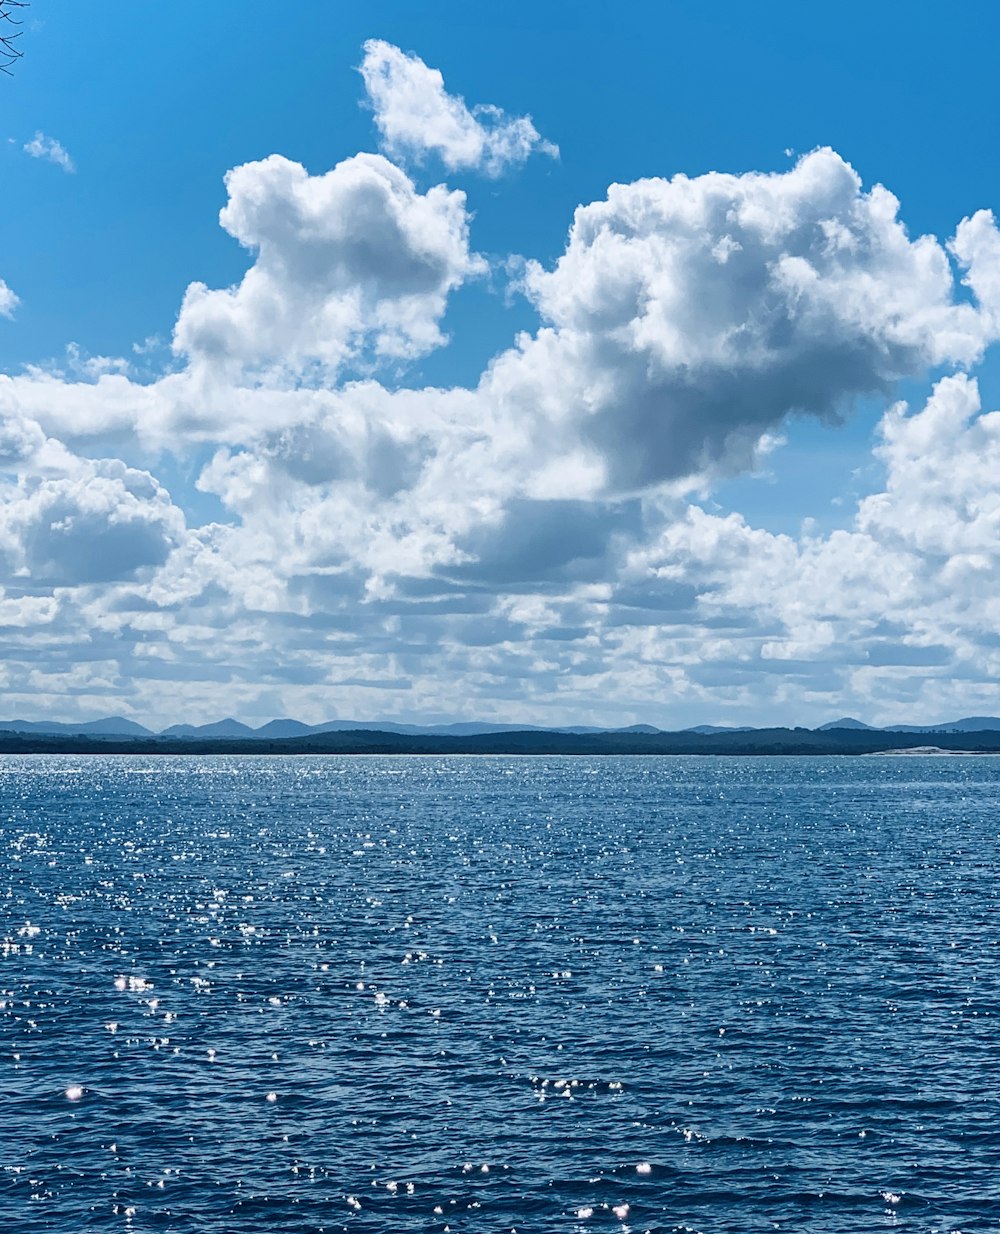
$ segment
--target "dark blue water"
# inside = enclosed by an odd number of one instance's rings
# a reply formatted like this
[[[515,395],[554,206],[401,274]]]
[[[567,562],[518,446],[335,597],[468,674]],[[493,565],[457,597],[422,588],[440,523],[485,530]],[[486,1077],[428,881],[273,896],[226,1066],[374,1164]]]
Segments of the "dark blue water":
[[[1000,759],[97,758],[41,757],[0,761],[0,1230],[154,1232],[656,1231],[748,1234],[758,1231],[995,1231],[1000,1229]]]

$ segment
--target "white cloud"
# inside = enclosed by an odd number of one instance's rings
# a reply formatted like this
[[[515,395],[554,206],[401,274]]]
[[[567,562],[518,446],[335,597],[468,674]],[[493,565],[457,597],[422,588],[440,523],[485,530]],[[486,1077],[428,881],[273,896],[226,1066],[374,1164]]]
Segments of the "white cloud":
[[[67,585],[107,583],[135,577],[138,571],[163,565],[173,547],[180,542],[184,529],[183,515],[171,502],[164,488],[148,472],[133,470],[116,460],[80,461],[69,475],[38,481],[26,480],[6,494],[0,513],[0,535],[13,576],[29,577],[34,584]]]
[[[48,136],[37,130],[34,137],[23,146],[24,151],[34,158],[48,161],[60,167],[67,173],[74,173],[76,169],[73,160],[68,152],[58,140]]]
[[[0,279],[0,316],[11,318],[19,303],[19,298],[9,287],[6,282]]]
[[[348,361],[373,353],[376,357],[413,358],[444,342],[439,326],[449,293],[467,279],[485,272],[485,263],[469,250],[465,194],[437,186],[420,195],[404,173],[381,156],[360,154],[323,175],[311,177],[301,165],[275,155],[231,170],[225,178],[230,200],[220,214],[221,225],[255,255],[254,263],[238,287],[215,291],[198,282],[188,287],[175,330],[174,348],[194,361],[224,368],[306,367],[317,362],[328,376]]]
[[[695,681],[746,690],[745,709],[749,715],[768,696],[767,679],[801,705],[810,692],[831,717],[842,699],[874,721],[885,723],[907,719],[953,719],[980,706],[995,713],[995,681],[1000,669],[1000,596],[994,582],[1000,575],[1000,411],[982,415],[975,381],[959,375],[940,380],[925,407],[912,415],[903,404],[891,408],[882,419],[876,455],[887,469],[883,489],[860,500],[850,526],[821,537],[806,533],[797,539],[751,527],[739,515],[715,516],[694,505],[671,519],[653,542],[634,550],[615,596],[620,603],[640,586],[646,595],[671,588],[692,598],[691,628],[700,623],[726,635],[708,642],[690,658],[689,674]]]
[[[476,169],[496,177],[509,167],[525,162],[534,150],[558,158],[558,147],[541,138],[529,116],[511,117],[494,105],[480,105],[470,110],[462,98],[447,93],[441,72],[426,65],[418,56],[404,54],[399,48],[382,40],[369,40],[364,47],[365,56],[360,69],[386,151],[394,157],[421,159],[428,151],[437,154],[449,170]]]
[[[303,466],[338,483],[353,458],[363,472],[365,451],[410,436],[408,475],[434,472],[439,491],[464,490],[464,476],[474,476],[479,494],[578,499],[653,488],[665,482],[708,483],[714,473],[748,465],[786,414],[807,411],[831,417],[860,395],[887,390],[895,380],[945,362],[971,364],[996,331],[994,310],[958,301],[947,254],[932,236],[910,240],[885,189],[863,192],[855,173],[832,151],[818,151],[783,175],[707,176],[613,186],[606,201],[579,208],[566,251],[550,272],[530,264],[524,285],[543,318],[542,328],[496,358],[474,390],[382,391],[370,384],[335,386],[335,374],[378,358],[414,356],[441,341],[439,322],[450,290],[483,268],[469,247],[464,197],[439,188],[419,195],[405,175],[379,156],[357,156],[319,177],[277,156],[230,172],[223,226],[255,253],[254,264],[236,288],[216,290],[192,284],[179,315],[174,344],[192,366],[153,385],[136,385],[103,362],[95,384],[69,386],[42,373],[8,384],[11,398],[56,437],[137,431],[148,441],[216,440],[255,447],[260,435],[313,426],[300,439],[312,445],[320,421],[323,435],[360,434],[350,449],[319,447]],[[991,222],[974,252],[954,244],[975,288],[989,278]],[[414,448],[424,463],[413,471]]]
[[[556,431],[569,429],[605,463],[610,487],[628,490],[751,464],[762,437],[788,414],[803,411],[829,418],[861,395],[888,391],[897,380],[941,363],[973,363],[998,330],[996,316],[957,299],[947,253],[932,236],[911,240],[897,215],[898,201],[881,186],[865,193],[856,172],[831,150],[817,150],[784,174],[707,175],[613,185],[606,200],[578,208],[566,251],[550,272],[529,262],[524,287],[547,324],[534,339],[498,360],[489,380],[494,395],[510,404],[544,408]],[[974,290],[980,288],[1000,243],[991,219],[980,222],[978,245],[954,242]]]
[[[881,443],[876,451],[888,470],[885,491],[861,501],[858,518],[859,529],[893,551],[912,553],[941,568],[923,580],[944,583],[952,597],[979,610],[974,616],[991,626],[1000,598],[983,593],[983,581],[1000,575],[1000,411],[979,416],[981,406],[977,384],[961,374],[939,382],[924,409],[910,416],[904,404],[890,408],[881,422]]]
[[[169,719],[174,709],[209,718],[223,708],[247,714],[454,714],[460,698],[470,715],[540,721],[697,718],[825,718],[863,704],[884,711],[889,695],[926,710],[984,690],[996,663],[999,418],[978,415],[974,388],[963,375],[944,380],[923,412],[889,411],[877,451],[887,479],[844,529],[827,536],[779,536],[689,503],[683,494],[751,461],[790,413],[835,416],[861,394],[887,392],[898,378],[975,362],[999,329],[1000,241],[988,214],[960,224],[951,249],[973,296],[959,295],[945,248],[932,237],[909,238],[885,189],[867,191],[833,151],[817,151],[783,175],[706,176],[611,186],[607,199],[579,208],[563,257],[549,270],[529,264],[523,283],[541,324],[499,355],[471,388],[391,388],[371,376],[374,363],[399,364],[439,344],[448,294],[484,268],[470,247],[466,198],[441,186],[424,193],[382,156],[360,155],[319,176],[277,156],[231,171],[222,224],[253,256],[237,287],[189,287],[175,327],[176,371],[140,383],[122,362],[70,353],[66,373],[39,370],[0,379],[0,543],[6,564],[0,615],[17,633],[5,636],[8,699],[44,711],[70,690],[93,709]],[[197,492],[171,497],[173,474]],[[202,501],[220,522],[192,515]]]

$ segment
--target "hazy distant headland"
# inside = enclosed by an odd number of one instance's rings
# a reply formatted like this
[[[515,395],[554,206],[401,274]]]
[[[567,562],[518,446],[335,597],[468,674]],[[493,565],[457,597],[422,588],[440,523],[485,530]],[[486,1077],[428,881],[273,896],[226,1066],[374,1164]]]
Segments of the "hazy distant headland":
[[[901,725],[879,729],[846,717],[814,729],[799,727],[731,727],[702,725],[678,731],[665,731],[646,725],[604,729],[590,726],[552,728],[467,722],[425,726],[384,721],[337,721],[311,726],[293,719],[274,720],[255,729],[232,719],[199,726],[177,724],[157,733],[121,716],[80,723],[49,721],[0,721],[0,753],[149,754],[384,754],[631,755],[695,754],[702,755],[857,755],[895,752],[1000,753],[1000,717],[972,717],[935,725]]]

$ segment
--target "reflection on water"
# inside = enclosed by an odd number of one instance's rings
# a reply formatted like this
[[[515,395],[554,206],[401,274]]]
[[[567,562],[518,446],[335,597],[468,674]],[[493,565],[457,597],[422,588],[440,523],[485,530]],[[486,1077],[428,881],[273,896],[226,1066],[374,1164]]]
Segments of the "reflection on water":
[[[280,1231],[660,1231],[749,1232],[996,1231],[1000,1202],[1000,1089],[997,1068],[1000,759],[113,758],[27,757],[0,761],[0,1079],[0,1228],[16,1231]]]

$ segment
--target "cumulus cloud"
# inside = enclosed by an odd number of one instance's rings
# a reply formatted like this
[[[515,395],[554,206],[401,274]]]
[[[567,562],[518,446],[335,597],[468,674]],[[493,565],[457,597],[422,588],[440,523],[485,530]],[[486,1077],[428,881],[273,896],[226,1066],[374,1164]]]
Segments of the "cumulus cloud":
[[[438,185],[421,194],[401,170],[381,156],[360,154],[341,163],[324,175],[312,176],[300,165],[277,155],[233,169],[226,178],[229,201],[220,214],[221,225],[256,257],[253,265],[236,288],[213,290],[198,282],[188,287],[176,326],[174,348],[191,359],[229,368],[320,364],[328,374],[369,350],[380,357],[413,358],[444,342],[439,326],[449,293],[467,279],[485,272],[485,262],[470,251],[465,195]]]
[[[7,494],[0,511],[0,536],[12,574],[53,586],[107,583],[134,578],[141,569],[161,566],[184,533],[184,517],[160,484],[147,472],[130,469],[115,459],[79,463],[71,475],[25,483]]]
[[[677,481],[704,485],[716,474],[748,465],[784,417],[799,411],[831,417],[860,395],[889,389],[894,381],[946,361],[971,364],[994,333],[992,312],[958,298],[946,251],[930,236],[911,240],[898,218],[896,200],[882,188],[864,192],[854,171],[831,151],[817,151],[784,175],[709,176],[613,187],[606,201],[579,209],[564,255],[550,272],[530,265],[525,285],[546,324],[496,359],[474,391],[387,391],[372,382],[329,392],[265,402],[277,418],[265,429],[244,398],[244,423],[250,430],[236,453],[219,456],[201,481],[247,520],[273,504],[268,493],[280,493],[289,516],[337,529],[345,555],[377,577],[460,569],[471,579],[474,562],[493,557],[498,535],[536,552],[522,531],[526,509],[545,527],[555,511],[590,501],[607,513],[626,497]],[[988,277],[986,257],[964,253],[969,279]],[[353,508],[355,532],[343,529]]]
[[[543,139],[528,116],[511,117],[495,105],[479,105],[470,110],[462,98],[447,93],[441,72],[426,65],[418,56],[402,52],[399,48],[382,40],[369,40],[364,47],[365,55],[360,69],[384,146],[392,157],[420,159],[428,153],[435,153],[449,170],[475,169],[495,178],[509,167],[524,163],[534,150],[558,158],[558,147]]]
[[[798,538],[751,527],[739,514],[715,515],[694,504],[675,511],[652,542],[634,549],[621,573],[615,602],[630,600],[638,586],[647,598],[661,590],[687,588],[694,601],[687,624],[710,635],[701,650],[690,656],[690,678],[737,694],[744,688],[747,711],[774,690],[801,704],[809,696],[832,712],[836,699],[849,698],[875,722],[901,721],[901,707],[914,707],[923,718],[947,719],[954,708],[968,711],[976,699],[995,711],[995,677],[1000,668],[1000,597],[993,583],[1000,572],[1000,492],[995,481],[1000,460],[1000,413],[981,414],[977,384],[964,374],[941,379],[925,406],[914,414],[902,403],[889,408],[880,425],[876,455],[886,468],[883,488],[861,499],[848,526],[821,536],[806,531]]]
[[[903,676],[916,702],[944,701],[946,673],[972,696],[999,667],[996,637],[998,422],[980,413],[974,384],[962,372],[943,381],[923,411],[889,410],[876,449],[886,479],[832,535],[779,536],[691,501],[690,493],[753,461],[788,415],[838,416],[860,395],[888,392],[900,378],[974,364],[1000,328],[1000,238],[990,214],[972,215],[949,244],[908,234],[886,189],[865,190],[844,160],[822,149],[783,173],[640,180],[578,209],[563,254],[549,269],[529,262],[522,283],[540,323],[501,352],[469,388],[405,388],[403,363],[438,345],[449,294],[485,268],[471,247],[466,197],[440,185],[423,193],[384,156],[359,155],[318,176],[277,155],[232,170],[221,225],[252,254],[245,277],[230,289],[191,284],[176,320],[174,370],[142,383],[121,363],[71,354],[67,373],[39,369],[0,378],[0,618],[21,626],[5,637],[8,698],[58,699],[60,688],[99,702],[129,683],[129,711],[163,718],[162,681],[176,682],[194,716],[214,717],[223,686],[229,709],[251,716],[398,713],[447,716],[461,697],[478,716],[529,721],[672,719],[659,701],[713,718],[836,714],[855,698],[879,708]],[[184,475],[185,498],[170,496],[168,475]]]
[[[72,174],[76,170],[74,162],[70,155],[58,139],[50,137],[37,130],[34,137],[24,145],[23,150],[33,158],[48,161],[62,168],[65,172]]]
[[[1000,411],[982,415],[977,383],[963,374],[940,381],[922,411],[911,415],[904,403],[892,407],[882,420],[876,454],[888,469],[885,491],[865,498],[859,506],[858,530],[877,539],[888,548],[908,551],[947,566],[948,586],[965,591],[965,600],[974,601],[979,587],[1000,565]],[[980,596],[985,612],[996,602],[991,596]],[[964,576],[964,586],[959,589],[959,575]]]
[[[898,216],[898,201],[881,186],[865,192],[855,171],[830,149],[816,150],[783,174],[680,176],[612,186],[606,200],[578,208],[565,252],[550,271],[529,262],[524,287],[546,324],[536,337],[499,360],[488,380],[495,396],[509,403],[544,407],[558,426],[571,425],[605,463],[610,486],[631,489],[751,464],[761,438],[792,412],[831,417],[861,395],[888,391],[897,380],[943,363],[970,364],[997,333],[994,312],[958,300],[947,252],[932,236],[911,239]],[[952,246],[974,291],[982,290],[1000,243],[991,218],[977,220],[975,244],[966,225]]]
[[[0,279],[0,315],[9,318],[13,316],[14,311],[17,307],[19,303],[19,298],[9,287],[4,280]]]
[[[302,467],[333,480],[354,460],[398,489],[443,461],[445,487],[460,488],[471,473],[482,491],[571,500],[623,495],[678,481],[696,484],[749,464],[788,414],[836,415],[860,395],[889,390],[895,381],[943,363],[972,364],[998,330],[989,273],[1000,266],[991,246],[993,220],[976,216],[976,244],[966,223],[951,246],[979,303],[959,298],[947,253],[934,237],[910,238],[886,189],[863,190],[855,172],[833,152],[823,149],[782,174],[713,175],[612,186],[608,198],[578,209],[565,252],[550,270],[529,262],[523,284],[543,323],[494,360],[474,389],[409,391],[334,382],[379,358],[410,359],[442,341],[440,321],[450,291],[484,267],[470,248],[465,197],[440,187],[420,195],[406,176],[381,156],[358,156],[317,177],[278,156],[231,171],[223,225],[256,255],[241,284],[229,290],[190,286],[176,324],[175,347],[191,366],[149,387],[103,371],[94,384],[57,389],[43,373],[17,383],[19,403],[55,436],[99,431],[100,424],[165,440],[214,438],[255,448],[262,434],[287,432],[286,441],[319,442]],[[225,395],[198,381],[207,374],[236,385]],[[280,369],[286,390],[254,382]],[[383,451],[382,461],[360,459],[366,450]],[[396,447],[409,434],[405,463]],[[342,449],[345,431],[358,440]]]

